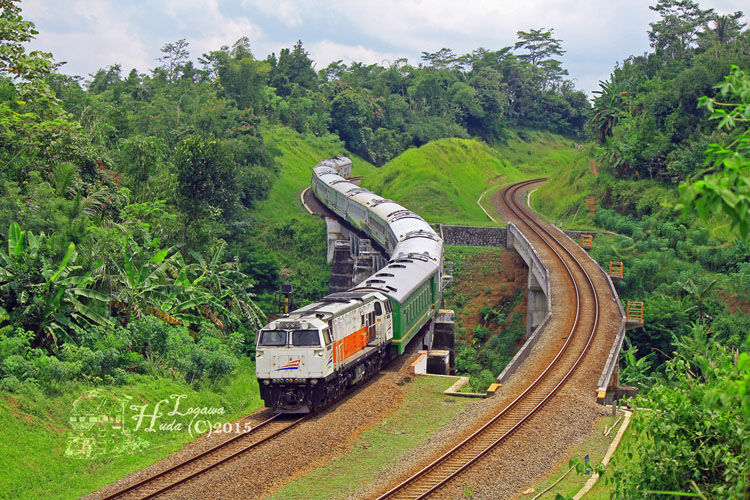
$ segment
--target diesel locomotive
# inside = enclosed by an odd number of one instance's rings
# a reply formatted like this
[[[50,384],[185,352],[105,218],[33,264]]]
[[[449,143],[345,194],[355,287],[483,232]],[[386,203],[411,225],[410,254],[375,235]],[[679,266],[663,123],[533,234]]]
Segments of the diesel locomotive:
[[[267,406],[284,413],[308,413],[336,399],[354,385],[377,372],[390,357],[403,354],[409,341],[429,322],[440,307],[442,295],[443,241],[424,219],[391,200],[382,198],[348,180],[352,165],[350,158],[339,157],[322,161],[313,168],[311,188],[316,197],[340,218],[368,235],[389,257],[389,263],[371,276],[345,292],[334,293],[271,322],[258,332],[256,350],[256,370],[261,396]]]

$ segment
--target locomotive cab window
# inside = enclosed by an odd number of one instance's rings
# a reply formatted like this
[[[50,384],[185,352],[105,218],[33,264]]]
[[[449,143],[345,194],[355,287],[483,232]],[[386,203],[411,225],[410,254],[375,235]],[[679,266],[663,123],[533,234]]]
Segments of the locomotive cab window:
[[[375,311],[375,315],[380,316],[382,315],[382,308],[380,303],[379,302],[375,302],[374,307]]]
[[[292,346],[320,346],[320,339],[318,330],[295,330],[292,334]]]
[[[326,327],[323,331],[323,338],[326,346],[330,345],[333,341],[331,337],[330,329]]]
[[[284,330],[264,330],[266,331],[261,331],[261,333],[258,345],[267,347],[270,346],[285,346],[287,342],[287,332]]]

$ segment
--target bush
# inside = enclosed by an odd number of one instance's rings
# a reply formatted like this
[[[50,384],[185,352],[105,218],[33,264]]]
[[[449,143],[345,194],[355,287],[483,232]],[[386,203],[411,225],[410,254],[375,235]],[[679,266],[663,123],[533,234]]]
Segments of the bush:
[[[65,343],[57,353],[50,355],[44,350],[30,348],[35,334],[21,329],[11,332],[0,332],[0,379],[5,380],[0,387],[14,391],[28,382],[38,383],[48,389],[61,382],[78,381],[89,383],[123,384],[129,382],[132,374],[167,374],[197,384],[204,379],[215,380],[234,370],[238,357],[247,351],[246,334],[235,332],[224,335],[212,325],[202,326],[195,341],[189,330],[183,326],[172,326],[154,317],[129,322],[128,327],[116,326],[111,328],[95,326],[79,332],[82,344]]]
[[[750,491],[748,479],[748,458],[750,452],[750,356],[747,352],[740,353],[736,358],[730,350],[716,344],[706,347],[703,343],[700,352],[685,351],[667,363],[666,373],[669,384],[655,386],[648,394],[637,399],[635,404],[659,410],[645,413],[633,421],[637,435],[644,437],[634,443],[639,460],[634,460],[633,450],[627,450],[623,465],[613,471],[612,480],[616,489],[613,498],[624,499],[645,496],[647,491],[687,492],[692,481],[703,493],[701,498],[728,499],[748,498]],[[750,336],[745,343],[745,351],[750,350]]]

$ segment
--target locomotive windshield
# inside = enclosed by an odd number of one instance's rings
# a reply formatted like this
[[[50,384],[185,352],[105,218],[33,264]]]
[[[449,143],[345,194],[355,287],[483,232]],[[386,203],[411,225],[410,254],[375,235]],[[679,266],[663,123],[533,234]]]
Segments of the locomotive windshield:
[[[295,330],[292,334],[292,346],[320,346],[319,330]]]
[[[258,345],[261,346],[285,346],[287,342],[287,332],[284,330],[266,330],[261,332],[260,339]]]

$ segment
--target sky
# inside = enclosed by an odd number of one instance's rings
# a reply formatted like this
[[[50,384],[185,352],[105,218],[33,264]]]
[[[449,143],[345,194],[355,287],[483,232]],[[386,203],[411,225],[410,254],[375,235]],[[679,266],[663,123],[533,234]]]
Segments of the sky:
[[[261,59],[301,40],[319,70],[333,61],[375,63],[387,65],[399,58],[407,58],[412,65],[420,64],[422,52],[435,52],[446,46],[458,54],[469,53],[479,47],[494,51],[517,42],[517,31],[551,27],[566,52],[561,59],[576,87],[589,93],[599,87],[599,81],[607,79],[617,63],[632,55],[639,55],[649,50],[647,34],[648,25],[659,17],[647,7],[657,0],[273,0],[22,0],[23,17],[34,22],[39,33],[29,47],[52,53],[57,62],[66,61],[60,72],[86,77],[101,68],[120,63],[124,76],[134,67],[143,74],[158,66],[163,45],[185,38],[191,57],[195,62],[204,53],[231,45],[242,36],[248,36],[254,56]],[[699,6],[725,14],[741,10],[750,11],[746,0],[704,0]]]

